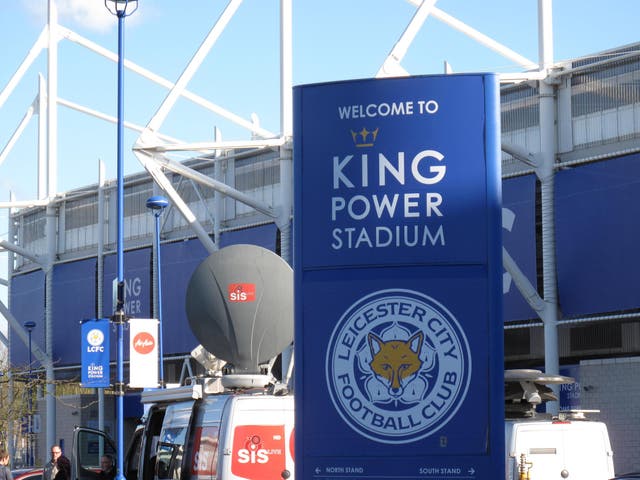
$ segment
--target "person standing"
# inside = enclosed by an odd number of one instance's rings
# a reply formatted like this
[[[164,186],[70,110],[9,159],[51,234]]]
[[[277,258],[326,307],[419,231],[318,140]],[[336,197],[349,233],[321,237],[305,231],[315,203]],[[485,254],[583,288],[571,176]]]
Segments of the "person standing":
[[[52,480],[70,480],[71,476],[71,467],[70,460],[64,455],[60,454],[60,455],[57,459],[56,463],[57,471]]]
[[[98,475],[98,480],[113,480],[115,477],[115,471],[113,459],[110,455],[103,455],[100,461],[101,469]]]
[[[51,448],[51,458],[49,462],[44,466],[42,480],[53,480],[58,472],[57,460],[62,456],[62,452],[60,446],[54,444]]]
[[[13,480],[11,471],[8,466],[9,460],[9,454],[6,450],[2,449],[0,452],[0,480]]]

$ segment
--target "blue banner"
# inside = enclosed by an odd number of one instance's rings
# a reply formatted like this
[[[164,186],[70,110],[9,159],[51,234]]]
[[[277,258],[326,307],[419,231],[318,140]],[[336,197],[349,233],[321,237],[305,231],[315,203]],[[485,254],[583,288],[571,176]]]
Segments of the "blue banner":
[[[504,441],[501,225],[498,90],[495,75],[449,75],[341,82],[305,86],[294,88],[294,233],[296,396],[296,477],[330,479],[464,478],[487,479],[504,478]]]
[[[110,338],[109,331],[110,323],[108,319],[91,319],[83,322],[81,326],[81,386],[85,388],[110,387],[110,371],[109,364],[110,360],[109,353]]]

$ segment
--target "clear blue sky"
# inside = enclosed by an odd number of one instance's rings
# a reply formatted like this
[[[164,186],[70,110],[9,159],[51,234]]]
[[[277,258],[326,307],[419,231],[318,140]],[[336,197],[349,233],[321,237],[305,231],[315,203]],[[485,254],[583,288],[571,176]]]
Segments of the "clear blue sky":
[[[298,84],[373,76],[416,10],[407,0],[293,0],[294,38],[293,81]],[[279,133],[279,0],[245,0],[188,89],[247,119],[256,112],[263,127]],[[224,0],[140,0],[138,11],[126,21],[126,58],[170,80],[175,81],[228,2]],[[640,18],[640,0],[554,0],[554,60],[582,56],[639,41],[637,22]],[[59,111],[59,192],[97,182],[97,159],[105,161],[108,178],[115,178],[115,126],[60,106]],[[537,0],[439,0],[435,6],[530,59],[538,61]],[[402,64],[412,74],[442,73],[445,59],[456,72],[482,71],[515,72],[521,68],[433,18],[428,18]],[[59,44],[59,97],[116,116],[116,64],[64,39]],[[4,0],[0,17],[0,41],[3,45],[0,66],[0,88],[4,88],[46,23],[47,0]],[[107,15],[103,0],[58,0],[59,23],[113,52],[117,44],[115,17]],[[8,201],[10,189],[22,200],[36,197],[36,120],[35,116],[5,162],[0,167],[0,201]],[[185,141],[211,140],[214,126],[220,127],[225,140],[248,139],[249,133],[182,99],[167,120],[161,132]],[[46,52],[42,53],[8,101],[0,109],[0,149],[4,146],[37,93],[37,73],[46,75]],[[126,78],[125,119],[145,126],[166,94],[166,90],[127,71]],[[127,133],[125,141],[125,173],[142,170],[130,149],[138,134]],[[6,232],[6,212],[0,212],[0,237]]]

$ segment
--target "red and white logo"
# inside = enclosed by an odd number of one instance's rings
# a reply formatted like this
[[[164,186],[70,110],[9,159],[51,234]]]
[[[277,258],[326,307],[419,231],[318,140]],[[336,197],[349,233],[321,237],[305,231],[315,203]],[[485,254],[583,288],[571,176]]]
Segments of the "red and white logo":
[[[286,458],[284,425],[240,425],[234,429],[232,472],[236,476],[248,479],[259,479],[281,478],[280,475],[286,467]]]
[[[228,285],[228,300],[231,302],[251,302],[255,301],[256,297],[256,291],[255,284],[249,283],[235,283]]]
[[[134,338],[132,344],[133,347],[136,352],[142,355],[148,354],[152,352],[155,348],[155,344],[154,337],[150,333],[146,332],[139,332]]]

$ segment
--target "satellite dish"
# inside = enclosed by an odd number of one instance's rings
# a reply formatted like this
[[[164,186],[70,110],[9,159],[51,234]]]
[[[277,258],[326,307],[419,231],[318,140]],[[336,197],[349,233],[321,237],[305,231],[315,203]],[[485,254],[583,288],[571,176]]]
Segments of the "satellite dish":
[[[280,257],[269,250],[253,245],[231,245],[211,254],[195,270],[188,285],[186,297],[186,311],[191,330],[204,348],[216,357],[232,364],[236,373],[259,374],[259,365],[267,362],[282,352],[293,340],[293,275],[291,267]]]

